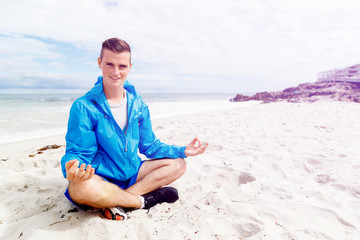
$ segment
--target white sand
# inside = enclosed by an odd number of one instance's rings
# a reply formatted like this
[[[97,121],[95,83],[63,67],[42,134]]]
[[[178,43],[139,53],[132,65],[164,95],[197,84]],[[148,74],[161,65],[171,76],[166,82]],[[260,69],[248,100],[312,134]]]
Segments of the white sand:
[[[62,196],[68,182],[62,177],[59,161],[65,149],[48,150],[32,158],[28,157],[37,148],[52,144],[63,144],[63,137],[26,142],[0,146],[0,233],[1,239],[188,239],[309,239],[360,239],[360,104],[343,102],[321,101],[313,103],[272,103],[233,109],[226,109],[154,121],[154,130],[160,139],[170,144],[186,144],[195,136],[210,143],[208,150],[205,154],[187,160],[188,166],[187,173],[172,185],[179,189],[180,199],[176,203],[156,205],[147,215],[146,210],[133,211],[126,222],[110,221],[102,218],[99,213],[79,212],[67,212],[75,207]]]

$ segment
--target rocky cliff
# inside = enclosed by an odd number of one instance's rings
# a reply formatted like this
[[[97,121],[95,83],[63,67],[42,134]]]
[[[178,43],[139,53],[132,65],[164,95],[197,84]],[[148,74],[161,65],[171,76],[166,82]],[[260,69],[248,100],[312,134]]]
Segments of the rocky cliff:
[[[288,88],[282,91],[274,92],[259,92],[252,96],[248,96],[240,94],[237,94],[235,98],[234,98],[229,101],[237,102],[253,100],[259,100],[264,102],[264,103],[280,101],[297,102],[313,102],[322,99],[327,98],[336,100],[341,101],[345,101],[356,102],[360,103],[360,84],[339,82],[337,83],[305,83],[301,84],[296,87]]]

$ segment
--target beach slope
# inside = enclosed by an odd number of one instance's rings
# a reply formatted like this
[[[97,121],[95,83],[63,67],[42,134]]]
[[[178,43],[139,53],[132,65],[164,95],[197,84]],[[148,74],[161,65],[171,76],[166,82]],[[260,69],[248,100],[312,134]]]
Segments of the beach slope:
[[[180,199],[176,203],[158,205],[148,211],[139,210],[129,213],[129,220],[122,222],[110,221],[102,218],[99,212],[86,212],[78,210],[62,195],[68,183],[61,175],[60,160],[65,151],[64,147],[46,150],[38,155],[36,149],[51,144],[64,144],[62,137],[4,145],[0,145],[0,169],[1,173],[0,192],[0,239],[192,239],[335,239],[360,239],[360,181],[360,123],[360,103],[326,100],[310,103],[296,103],[280,102],[242,107],[236,108],[211,111],[156,120],[153,124],[154,131],[161,140],[170,144],[186,145],[195,136],[210,143],[207,152],[200,156],[187,159],[187,173],[172,185],[179,190]]]

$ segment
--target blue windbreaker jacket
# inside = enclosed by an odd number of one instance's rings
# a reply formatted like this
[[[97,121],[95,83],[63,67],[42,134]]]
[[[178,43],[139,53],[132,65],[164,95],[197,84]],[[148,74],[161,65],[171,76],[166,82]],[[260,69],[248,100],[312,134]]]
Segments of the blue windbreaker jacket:
[[[95,169],[95,173],[106,178],[116,181],[125,181],[137,173],[142,159],[138,155],[138,151],[149,158],[185,158],[185,147],[164,144],[158,140],[153,132],[148,107],[137,93],[133,85],[126,81],[123,87],[127,90],[128,108],[128,125],[125,132],[118,126],[111,112],[110,108],[103,90],[102,77],[100,76],[92,89],[74,102],[71,108],[68,124],[68,130],[66,136],[66,152],[61,161],[62,169],[64,177],[66,177],[65,163],[76,158],[80,163],[91,164]]]

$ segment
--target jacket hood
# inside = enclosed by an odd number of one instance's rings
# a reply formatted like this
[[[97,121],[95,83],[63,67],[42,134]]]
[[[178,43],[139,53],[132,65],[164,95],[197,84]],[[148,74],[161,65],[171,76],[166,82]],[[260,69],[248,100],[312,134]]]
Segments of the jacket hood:
[[[90,99],[90,101],[97,105],[101,106],[102,109],[104,109],[107,115],[112,115],[109,104],[108,105],[107,99],[104,92],[103,85],[103,76],[99,76],[94,86],[91,90],[86,93],[86,97]],[[139,114],[141,113],[140,109],[148,106],[142,101],[142,100],[140,96],[135,89],[134,85],[133,85],[129,82],[126,80],[124,84],[124,88],[127,92],[128,104],[128,112],[133,113],[129,115],[129,120],[134,117],[137,117],[133,114],[135,113],[139,112]],[[134,113],[134,110],[138,110],[136,111]]]
[[[91,99],[96,101],[97,102],[101,102],[106,100],[103,87],[103,76],[99,76],[93,87],[87,94]],[[133,97],[137,97],[139,96],[135,89],[134,85],[133,85],[129,82],[126,80],[124,84],[124,89],[128,92],[135,96]]]

